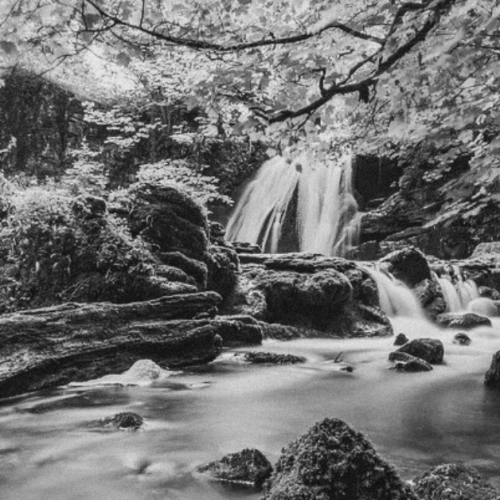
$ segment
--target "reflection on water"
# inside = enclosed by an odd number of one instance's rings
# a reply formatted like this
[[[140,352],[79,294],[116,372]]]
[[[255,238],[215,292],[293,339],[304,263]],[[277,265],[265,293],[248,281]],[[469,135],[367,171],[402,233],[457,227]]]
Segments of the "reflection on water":
[[[474,466],[499,486],[500,432],[500,394],[484,388],[482,380],[493,353],[500,349],[500,324],[471,331],[472,344],[468,347],[452,344],[453,331],[441,331],[422,320],[395,318],[395,332],[405,332],[409,337],[440,337],[445,345],[445,363],[431,372],[408,374],[391,371],[387,359],[394,339],[325,340],[269,341],[260,349],[307,356],[306,364],[287,366],[256,366],[230,362],[229,358],[146,387],[111,387],[71,388],[4,400],[0,406],[0,497],[4,500],[118,499],[122,500],[260,498],[258,494],[205,482],[192,473],[197,465],[247,447],[258,447],[273,463],[278,458],[281,448],[325,416],[341,418],[369,436],[379,452],[395,464],[402,475],[409,478],[437,463],[461,461]],[[136,433],[115,431],[92,426],[92,422],[122,411],[134,411],[145,418],[145,429]],[[334,361],[341,351],[345,362],[356,367],[353,373],[342,372]]]

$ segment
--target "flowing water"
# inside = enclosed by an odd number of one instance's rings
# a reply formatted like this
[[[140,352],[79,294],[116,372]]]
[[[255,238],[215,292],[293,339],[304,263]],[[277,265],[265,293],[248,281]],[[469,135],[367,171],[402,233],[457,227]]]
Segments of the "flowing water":
[[[277,156],[263,164],[256,177],[248,186],[242,195],[227,226],[226,234],[229,240],[260,244],[265,251],[275,252],[279,250],[283,240],[294,240],[292,250],[322,253],[326,255],[342,255],[357,242],[360,220],[357,204],[352,193],[351,170],[351,157],[347,156],[335,162],[318,161],[305,153],[292,160]],[[289,233],[294,233],[293,239]]]
[[[500,319],[490,328],[479,328],[470,332],[471,346],[461,346],[451,343],[455,332],[441,330],[419,318],[399,316],[393,319],[396,332],[404,332],[409,337],[438,337],[445,344],[445,363],[426,373],[399,373],[389,369],[388,354],[393,348],[393,338],[340,340],[332,339],[304,339],[287,342],[266,341],[260,350],[298,354],[308,357],[305,364],[289,366],[257,366],[236,362],[230,351],[203,369],[187,371],[162,379],[147,387],[76,387],[26,395],[2,401],[0,408],[0,499],[5,500],[119,499],[123,500],[260,498],[257,493],[232,489],[204,481],[193,473],[195,466],[247,447],[258,447],[273,463],[278,458],[281,448],[306,430],[316,421],[328,416],[341,418],[368,436],[382,455],[395,464],[403,477],[409,478],[438,463],[462,461],[475,467],[500,486],[500,393],[484,388],[482,380],[493,353],[500,349]],[[112,431],[96,427],[92,422],[123,411],[134,411],[145,418],[144,429],[137,432]],[[356,368],[352,373],[342,372],[334,361],[342,351],[343,360]]]

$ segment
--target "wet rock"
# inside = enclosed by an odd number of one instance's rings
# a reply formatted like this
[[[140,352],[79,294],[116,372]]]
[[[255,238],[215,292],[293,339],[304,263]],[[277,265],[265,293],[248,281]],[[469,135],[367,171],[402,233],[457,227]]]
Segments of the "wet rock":
[[[397,352],[410,354],[411,355],[422,359],[431,364],[439,364],[443,362],[444,350],[443,344],[439,339],[423,338],[414,339],[399,348]]]
[[[239,269],[239,260],[235,251],[229,247],[223,246],[216,246],[212,245],[209,249],[209,253],[207,258],[208,274],[207,288],[220,294],[225,299],[229,297],[237,283],[237,277]]]
[[[269,353],[271,352],[252,351],[254,352],[250,352],[244,353],[245,360],[251,363],[256,364],[273,364],[284,365],[302,363],[306,362],[306,358],[289,354]]]
[[[500,389],[500,351],[498,351],[493,355],[491,364],[489,370],[485,374],[484,384],[488,387],[494,388],[496,389]]]
[[[394,343],[395,346],[401,346],[405,344],[409,341],[408,337],[403,333],[399,333],[396,337]]]
[[[499,311],[495,302],[491,299],[482,297],[474,299],[467,305],[467,311],[488,317],[495,317],[499,315]]]
[[[386,267],[391,274],[411,288],[424,280],[431,280],[431,274],[429,265],[425,256],[421,251],[412,246],[409,246],[403,249],[398,250],[384,257],[380,260],[380,264]]]
[[[258,345],[262,343],[263,337],[263,328],[253,317],[241,315],[236,317],[228,316],[220,316],[210,322],[217,328],[217,333],[222,340],[224,346],[253,345]]]
[[[341,420],[328,418],[316,424],[301,437],[291,443],[284,449],[272,475],[266,485],[263,500],[313,500],[317,499],[394,500],[418,500],[410,488],[401,480],[394,469],[377,454],[372,445],[361,433],[355,431]]]
[[[466,346],[470,345],[471,341],[470,337],[464,332],[460,332],[455,335],[453,339],[453,343]]]
[[[414,479],[414,489],[421,500],[500,500],[500,491],[495,488],[489,483],[482,479],[475,469],[467,467],[462,464],[445,464],[436,467]]]
[[[246,242],[231,242],[232,245],[235,250],[238,254],[262,254],[262,250],[260,246],[255,244],[253,244]]]
[[[479,286],[478,290],[480,297],[488,298],[493,300],[496,301],[500,300],[500,292],[491,287],[485,286]]]
[[[198,467],[197,471],[205,476],[210,480],[240,484],[260,488],[264,482],[272,474],[272,466],[265,456],[258,449],[244,449],[242,451],[224,456],[223,458]]]
[[[438,315],[436,319],[439,326],[453,328],[458,328],[469,329],[474,328],[480,326],[491,326],[491,320],[487,317],[474,313],[446,313]]]
[[[100,423],[103,426],[112,426],[120,430],[125,430],[136,431],[142,426],[143,422],[143,418],[137,414],[132,412],[123,412],[107,418],[101,420]]]
[[[425,279],[414,286],[413,291],[426,314],[428,318],[434,321],[438,315],[444,313],[446,310],[446,304],[442,290],[438,282],[432,279]]]
[[[393,369],[398,371],[413,372],[429,371],[433,370],[432,366],[426,361],[422,359],[403,352],[393,352],[389,354],[389,361],[396,363]]]

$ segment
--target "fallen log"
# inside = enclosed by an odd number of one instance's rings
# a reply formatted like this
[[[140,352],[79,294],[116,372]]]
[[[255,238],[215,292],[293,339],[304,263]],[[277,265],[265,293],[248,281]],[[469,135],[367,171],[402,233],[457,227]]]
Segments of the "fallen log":
[[[82,381],[124,371],[139,359],[148,358],[163,366],[174,367],[203,363],[213,360],[220,351],[220,339],[215,336],[228,329],[224,322],[207,319],[187,319],[203,313],[207,316],[214,315],[220,296],[212,292],[199,293],[165,297],[150,301],[122,304],[100,303],[81,304],[71,303],[41,309],[24,311],[0,316],[0,397],[6,397],[28,391],[49,388],[75,381]]]

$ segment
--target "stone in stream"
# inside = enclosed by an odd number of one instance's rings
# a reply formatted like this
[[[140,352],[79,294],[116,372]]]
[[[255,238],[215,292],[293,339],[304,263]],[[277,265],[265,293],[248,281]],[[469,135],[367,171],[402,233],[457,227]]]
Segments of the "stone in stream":
[[[500,491],[487,482],[472,468],[467,467],[462,464],[445,464],[436,467],[414,479],[414,488],[421,500],[500,500]]]
[[[453,328],[458,328],[469,329],[480,326],[491,326],[491,320],[487,317],[475,313],[469,312],[467,313],[446,313],[438,315],[436,319],[439,326]]]
[[[464,332],[458,332],[454,337],[452,341],[455,344],[467,346],[470,345],[471,341],[470,337]]]
[[[265,493],[262,500],[341,500],[418,500],[408,485],[400,479],[395,469],[380,457],[365,436],[354,430],[341,420],[333,418],[326,418],[309,429],[303,436],[292,442],[284,449],[272,475],[265,485]]]
[[[254,487],[259,489],[272,473],[272,466],[266,457],[258,449],[245,449],[240,452],[229,454],[220,459],[198,467],[196,470],[211,480],[244,485]]]
[[[391,352],[389,355],[389,361],[395,362],[395,366],[392,368],[398,371],[413,372],[430,371],[434,368],[426,361],[422,359],[403,352]]]
[[[443,362],[444,350],[443,344],[439,339],[425,338],[421,338],[417,339],[414,339],[399,348],[396,352],[406,353],[418,358],[420,358],[431,364],[439,364]]]
[[[125,430],[136,431],[142,426],[143,422],[143,418],[137,414],[132,412],[123,412],[117,414],[113,416],[102,419],[99,423],[103,426],[112,426],[119,430]]]
[[[487,387],[498,389],[500,388],[500,351],[497,351],[493,356],[490,368],[485,374],[485,378],[484,383]]]
[[[395,346],[401,346],[405,344],[409,341],[408,337],[403,333],[399,333],[396,337],[394,343]]]

